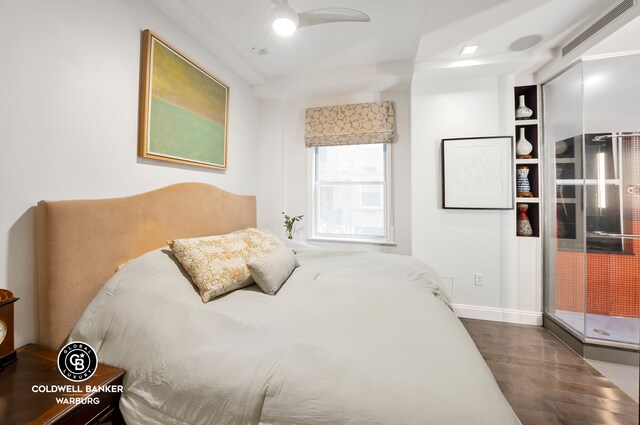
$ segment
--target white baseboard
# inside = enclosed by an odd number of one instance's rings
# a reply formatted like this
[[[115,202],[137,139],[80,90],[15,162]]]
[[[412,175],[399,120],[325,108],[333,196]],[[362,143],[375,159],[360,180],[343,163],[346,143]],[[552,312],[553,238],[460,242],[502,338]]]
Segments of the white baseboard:
[[[457,317],[494,321],[522,324],[542,326],[542,313],[538,312],[518,310],[479,306],[459,304],[452,304]]]

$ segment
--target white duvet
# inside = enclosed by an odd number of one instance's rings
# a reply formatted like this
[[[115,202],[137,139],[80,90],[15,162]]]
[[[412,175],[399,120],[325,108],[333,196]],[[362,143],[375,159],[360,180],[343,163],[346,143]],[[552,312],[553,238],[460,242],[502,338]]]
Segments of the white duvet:
[[[313,251],[297,255],[300,264],[275,297],[264,294],[255,285],[203,304],[195,289],[167,250],[157,250],[138,258],[114,275],[91,303],[70,336],[72,340],[84,340],[97,350],[100,361],[126,369],[121,410],[128,424],[380,424],[495,425],[520,423],[499,389],[491,373],[462,325],[449,308],[433,271],[423,263],[410,257],[360,252]]]

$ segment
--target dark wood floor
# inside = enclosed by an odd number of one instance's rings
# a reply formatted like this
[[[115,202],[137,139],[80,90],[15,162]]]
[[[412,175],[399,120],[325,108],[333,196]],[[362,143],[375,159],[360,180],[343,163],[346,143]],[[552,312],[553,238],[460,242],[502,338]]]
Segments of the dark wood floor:
[[[553,425],[557,424],[576,425],[604,424],[627,425],[638,425],[638,404],[580,357],[564,345],[545,329],[540,327],[474,320],[461,319],[493,373],[505,396],[524,425]]]

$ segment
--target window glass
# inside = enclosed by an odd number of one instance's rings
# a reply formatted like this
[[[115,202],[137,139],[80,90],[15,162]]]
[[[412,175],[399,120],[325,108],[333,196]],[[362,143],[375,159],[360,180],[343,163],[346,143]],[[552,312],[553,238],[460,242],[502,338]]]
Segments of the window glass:
[[[348,146],[320,147],[315,148],[314,205],[315,213],[314,236],[336,238],[388,238],[387,211],[387,147],[383,144],[369,144]]]

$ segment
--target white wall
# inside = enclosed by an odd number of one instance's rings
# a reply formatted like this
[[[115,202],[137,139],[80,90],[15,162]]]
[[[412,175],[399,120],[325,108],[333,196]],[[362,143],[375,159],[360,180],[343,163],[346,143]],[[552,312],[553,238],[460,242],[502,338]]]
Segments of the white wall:
[[[257,139],[258,103],[247,84],[153,5],[143,0],[79,0],[25,1],[0,1],[0,49],[2,53],[0,113],[0,287],[8,287],[20,299],[16,304],[16,346],[37,340],[37,310],[34,237],[35,205],[40,200],[113,197],[133,194],[184,181],[207,182],[238,194],[257,194]],[[141,30],[147,28],[154,31],[230,86],[229,168],[226,173],[137,159],[138,92]]]
[[[433,266],[444,279],[460,314],[469,317],[530,323],[538,323],[540,308],[540,283],[518,272],[518,260],[521,247],[516,235],[516,215],[514,210],[446,210],[442,208],[441,140],[445,138],[513,135],[513,78],[492,77],[472,80],[440,81],[414,81],[411,92],[412,136],[411,156],[412,206],[412,254]],[[474,273],[483,273],[485,286],[475,286]],[[539,268],[539,258],[531,258],[531,262]],[[522,249],[528,253],[536,250]]]
[[[316,245],[341,249],[379,250],[392,253],[411,254],[411,182],[410,165],[411,161],[410,94],[408,90],[323,98],[291,99],[274,99],[262,101],[260,113],[260,177],[258,201],[258,226],[273,230],[284,237],[282,211],[296,215],[309,213],[308,206],[310,186],[309,165],[309,151],[304,144],[304,117],[305,109],[310,107],[385,100],[395,101],[398,139],[393,148],[393,172],[396,246],[385,246],[366,244],[313,242]],[[307,220],[296,224],[297,232],[294,239],[305,240],[308,234]]]

